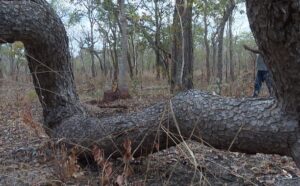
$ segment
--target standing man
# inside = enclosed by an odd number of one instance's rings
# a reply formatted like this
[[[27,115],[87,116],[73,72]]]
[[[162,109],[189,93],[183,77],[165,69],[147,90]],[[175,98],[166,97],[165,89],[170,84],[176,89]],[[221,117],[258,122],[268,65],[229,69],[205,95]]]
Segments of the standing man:
[[[270,96],[273,96],[273,92],[271,75],[265,63],[262,55],[260,51],[253,49],[245,45],[244,44],[244,48],[254,53],[256,53],[257,57],[256,58],[256,75],[254,87],[253,97],[257,97],[259,95],[262,85],[263,82],[267,82],[266,83],[269,93]]]
[[[264,62],[264,60],[261,54],[257,54],[256,63],[256,77],[254,86],[254,90],[253,97],[257,97],[258,96],[262,86],[263,81],[264,83],[265,81],[270,95],[271,97],[273,93],[272,87],[272,83],[269,71],[267,67]]]

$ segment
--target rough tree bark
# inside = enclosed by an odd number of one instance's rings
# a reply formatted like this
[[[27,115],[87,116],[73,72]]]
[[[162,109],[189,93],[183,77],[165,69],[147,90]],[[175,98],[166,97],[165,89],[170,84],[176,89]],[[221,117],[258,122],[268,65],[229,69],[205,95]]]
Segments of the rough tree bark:
[[[268,0],[248,0],[247,4],[249,20],[260,48],[267,57],[267,62],[275,76],[275,82],[278,89],[278,101],[266,99],[237,99],[215,96],[196,90],[180,93],[169,101],[159,103],[140,112],[99,119],[90,117],[82,111],[75,88],[68,49],[68,43],[66,33],[61,22],[52,10],[44,0],[36,0],[34,1],[0,1],[0,37],[7,42],[22,41],[27,51],[30,69],[33,74],[34,82],[38,96],[43,106],[46,126],[52,129],[49,133],[52,137],[60,138],[89,147],[95,143],[99,143],[107,155],[118,152],[125,138],[131,138],[133,149],[140,148],[135,152],[150,153],[154,144],[158,143],[161,148],[165,148],[166,138],[172,138],[177,142],[190,137],[199,138],[218,148],[228,149],[252,153],[260,152],[267,153],[274,153],[293,156],[296,162],[300,167],[299,115],[300,109],[300,88],[298,72],[300,71],[299,54],[298,50],[300,43],[297,39],[300,33],[297,31],[300,14],[298,10],[300,6],[296,1],[284,0],[279,3]],[[279,22],[277,15],[288,14],[289,19],[283,19]],[[283,21],[288,29],[281,29]],[[54,72],[48,72],[50,67]],[[169,131],[169,137],[165,131]]]
[[[298,0],[284,0],[280,1],[264,0],[247,0],[246,3],[248,17],[251,29],[257,42],[259,48],[263,53],[267,64],[272,72],[277,92],[275,92],[282,110],[287,115],[296,116],[299,125],[300,107],[300,76],[298,75],[300,71],[300,49],[299,51],[300,43],[299,39],[300,35],[299,28],[300,5]],[[297,141],[292,147],[294,157],[299,167],[300,157],[300,140]]]
[[[120,89],[128,92],[128,83],[129,79],[128,70],[128,59],[127,61],[128,43],[127,24],[126,14],[125,11],[126,11],[125,6],[125,0],[118,0],[118,2],[120,9],[119,19],[120,23],[121,37],[121,58],[119,62],[119,71],[118,88]]]
[[[45,123],[47,127],[51,128],[65,118],[69,117],[75,113],[82,113],[82,111],[75,88],[74,79],[70,59],[68,40],[64,26],[58,17],[55,13],[44,0],[26,1],[2,1],[0,3],[0,33],[1,41],[6,41],[10,43],[17,41],[22,41],[25,47],[30,70],[33,75],[33,80],[37,94],[42,105],[45,119]]]
[[[180,0],[176,0],[176,4],[174,9],[173,26],[173,36],[172,49],[171,80],[171,92],[174,93],[185,90],[193,89],[193,48],[192,25],[192,11],[193,1],[189,0],[188,1]]]

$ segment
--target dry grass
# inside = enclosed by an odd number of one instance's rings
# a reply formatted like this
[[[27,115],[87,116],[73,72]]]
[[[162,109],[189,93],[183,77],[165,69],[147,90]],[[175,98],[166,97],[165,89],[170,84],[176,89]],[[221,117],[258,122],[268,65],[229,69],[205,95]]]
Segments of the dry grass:
[[[98,154],[93,157],[99,160],[96,174],[90,167],[80,166],[77,160],[78,150],[68,150],[63,146],[56,145],[57,142],[45,137],[41,127],[41,109],[31,82],[27,80],[16,82],[7,78],[2,83],[0,90],[1,105],[0,116],[1,125],[0,146],[1,155],[0,160],[2,166],[0,170],[0,184],[9,185],[21,185],[25,184],[36,185],[48,184],[53,185],[96,185],[102,183],[122,185],[131,183],[133,185],[146,185],[150,184],[163,185],[173,185],[177,183],[184,183],[184,185],[211,185],[229,183],[234,183],[254,185],[261,183],[273,183],[274,179],[300,176],[300,172],[289,158],[276,156],[258,155],[254,156],[217,150],[192,141],[185,141],[181,144],[182,137],[173,134],[160,124],[157,130],[164,131],[172,142],[178,145],[151,155],[131,161],[129,157],[137,149],[131,149],[128,140],[124,147],[127,151],[122,160],[111,160]],[[127,101],[122,99],[117,103],[129,105],[129,111],[135,111],[163,99],[169,99],[170,95],[167,80],[157,80],[152,72],[145,72],[142,77],[132,82],[131,91],[135,99]],[[93,79],[77,74],[76,79],[77,87],[82,101],[93,100],[101,100],[104,90],[110,88],[110,79],[99,76]],[[246,75],[238,77],[236,82],[222,84],[222,95],[235,97],[252,96],[253,79],[251,73],[242,73]],[[211,91],[215,90],[214,84],[207,85],[201,74],[195,73],[195,87]],[[159,140],[157,136],[153,141],[155,151],[161,148],[156,145]],[[202,140],[196,134],[192,133],[191,137]],[[263,89],[263,96],[267,96],[266,88]],[[166,114],[172,110],[165,110]]]

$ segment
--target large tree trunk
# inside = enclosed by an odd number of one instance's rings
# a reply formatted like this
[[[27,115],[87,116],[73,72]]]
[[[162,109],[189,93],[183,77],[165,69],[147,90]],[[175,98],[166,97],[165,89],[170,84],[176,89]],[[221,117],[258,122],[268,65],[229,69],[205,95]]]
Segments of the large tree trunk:
[[[144,111],[121,116],[98,119],[85,117],[81,115],[74,116],[66,120],[58,127],[54,129],[54,136],[58,138],[63,138],[70,139],[72,143],[76,143],[85,146],[89,146],[97,142],[105,151],[109,155],[115,151],[121,149],[122,141],[127,138],[131,139],[133,148],[140,148],[137,153],[141,152],[148,153],[152,151],[154,144],[159,144],[161,148],[165,148],[168,134],[172,146],[172,139],[179,142],[190,137],[193,139],[202,140],[206,143],[218,148],[235,150],[250,153],[262,152],[263,153],[275,153],[283,155],[291,155],[290,147],[296,142],[299,128],[298,122],[295,118],[286,116],[281,112],[280,108],[275,100],[237,99],[225,98],[198,91],[189,91],[178,95],[170,100],[170,102],[160,103],[144,110]]]
[[[273,3],[267,0],[252,0],[247,2],[248,14],[252,28],[259,42],[259,46],[267,57],[267,64],[272,66],[271,70],[274,74],[278,91],[278,101],[266,99],[241,99],[225,98],[198,91],[190,91],[181,93],[169,101],[152,106],[140,112],[99,119],[90,117],[83,113],[75,89],[66,33],[61,22],[44,0],[33,1],[0,1],[0,37],[9,42],[22,41],[26,49],[30,68],[32,73],[36,90],[43,107],[46,126],[53,130],[50,133],[52,137],[63,138],[69,141],[88,147],[95,143],[99,143],[107,155],[112,154],[121,149],[121,143],[128,137],[132,142],[133,149],[138,148],[137,153],[151,153],[153,146],[165,148],[169,138],[169,145],[188,138],[199,139],[216,147],[251,153],[261,152],[266,153],[274,153],[293,156],[296,162],[300,166],[299,118],[300,88],[298,72],[300,71],[299,54],[295,48],[299,48],[300,42],[292,40],[299,36],[298,27],[299,18],[298,4],[290,4],[289,0]],[[281,38],[283,30],[277,16],[283,11],[289,15],[289,19],[285,20],[285,25],[288,29],[284,33],[285,39]],[[263,26],[268,24],[271,28],[267,28]],[[285,3],[292,6],[286,6],[281,2]],[[272,17],[277,17],[275,22]],[[254,19],[258,24],[253,24]],[[49,72],[50,67],[54,72]]]
[[[270,0],[255,0],[251,1],[247,1],[247,11],[251,28],[257,41],[259,48],[264,54],[265,59],[268,66],[273,73],[279,100],[282,104],[284,111],[295,114],[300,115],[300,78],[299,74],[300,70],[300,49],[299,51],[300,43],[298,39],[300,35],[299,28],[299,19],[300,14],[299,10],[300,6],[298,1],[292,0],[285,0],[278,2],[274,2]]]
[[[71,66],[68,42],[68,40],[64,26],[58,17],[44,0],[37,0],[33,1],[0,1],[0,37],[4,40],[10,43],[17,41],[23,41],[26,50],[26,54],[30,70],[33,76],[33,81],[40,101],[42,105],[46,126],[51,128],[65,118],[77,113],[82,113],[75,87],[73,73]]]
[[[273,74],[277,92],[276,93],[283,112],[289,115],[297,117],[298,123],[299,125],[300,107],[300,78],[299,74],[300,70],[300,43],[298,38],[300,37],[299,26],[299,18],[300,14],[299,10],[300,6],[299,2],[295,0],[284,0],[280,1],[264,0],[247,0],[246,2],[247,10],[250,26],[258,45],[259,49],[263,52],[267,65]],[[293,145],[293,156],[297,158],[296,162],[300,163],[300,141],[298,138],[298,142]]]

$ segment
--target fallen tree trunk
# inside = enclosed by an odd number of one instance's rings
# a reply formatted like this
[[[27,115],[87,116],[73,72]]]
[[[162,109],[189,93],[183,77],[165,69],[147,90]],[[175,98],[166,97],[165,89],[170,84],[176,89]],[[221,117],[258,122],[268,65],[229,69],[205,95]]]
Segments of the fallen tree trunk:
[[[215,96],[205,92],[194,90],[179,94],[169,101],[157,104],[140,112],[105,118],[93,118],[76,115],[62,122],[63,123],[53,130],[53,136],[59,138],[67,138],[70,142],[86,146],[90,146],[95,143],[99,144],[105,151],[108,155],[121,148],[123,141],[128,138],[133,142],[133,148],[141,148],[136,152],[151,152],[155,144],[159,143],[160,147],[164,148],[168,137],[171,145],[174,138],[176,143],[189,138],[203,140],[215,147],[223,149],[230,149],[236,151],[251,153],[273,153],[291,156],[291,146],[297,141],[297,134],[299,129],[298,122],[295,118],[289,118],[282,113],[275,100],[265,99],[252,99],[254,98],[242,99],[224,98],[219,96]]]
[[[1,42],[23,41],[25,47],[30,68],[38,96],[43,108],[45,120],[45,126],[53,138],[64,138],[69,142],[89,147],[95,143],[101,145],[107,155],[120,151],[122,142],[128,137],[133,143],[132,147],[139,150],[135,153],[150,153],[154,146],[162,148],[188,138],[204,140],[208,143],[218,148],[229,149],[250,153],[262,152],[267,153],[274,153],[293,156],[296,163],[300,166],[299,117],[299,98],[294,96],[299,95],[299,83],[295,84],[299,78],[298,74],[300,70],[298,61],[294,54],[281,60],[277,56],[273,57],[267,52],[268,48],[261,44],[264,48],[263,52],[269,55],[269,64],[277,64],[272,69],[274,76],[278,75],[276,83],[280,89],[279,94],[279,101],[258,99],[239,99],[225,98],[198,91],[189,91],[178,95],[166,102],[155,105],[140,112],[99,119],[88,116],[79,102],[75,87],[73,73],[71,67],[67,36],[62,23],[46,1],[42,0],[26,1],[11,1],[1,0],[0,5],[0,34]],[[293,67],[288,75],[283,73],[282,69],[288,69],[284,65],[285,61]],[[294,82],[297,91],[291,88]],[[254,3],[247,6],[255,8]],[[265,5],[256,0],[258,5]],[[282,72],[275,75],[275,71]],[[279,48],[270,48],[274,50]]]

